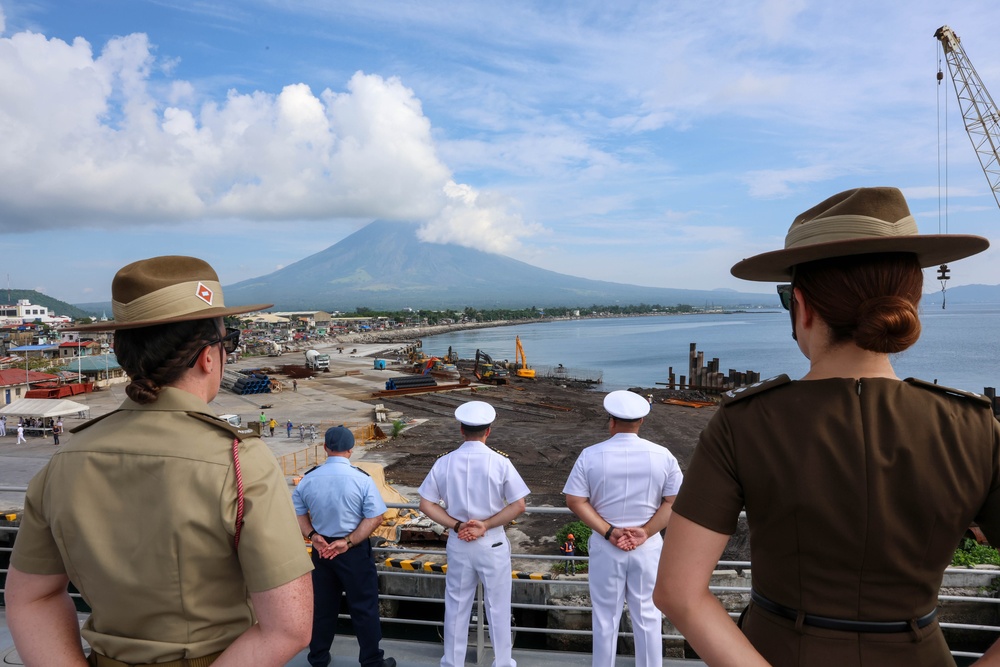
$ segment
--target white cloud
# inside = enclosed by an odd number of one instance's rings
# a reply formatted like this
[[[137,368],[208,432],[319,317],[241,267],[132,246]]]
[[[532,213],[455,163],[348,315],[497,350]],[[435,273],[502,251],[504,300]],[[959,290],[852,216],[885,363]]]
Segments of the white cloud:
[[[146,35],[136,34],[111,39],[96,58],[88,41],[78,38],[71,44],[27,31],[0,40],[0,132],[11,139],[0,154],[0,228],[8,231],[88,225],[110,227],[203,219],[252,221],[381,218],[429,222],[424,233],[445,240],[457,236],[462,244],[494,251],[515,247],[519,236],[533,231],[495,197],[454,182],[450,168],[440,159],[430,123],[414,93],[397,78],[355,72],[342,93],[326,89],[317,95],[304,83],[286,85],[279,93],[229,91],[225,99],[193,106],[200,97],[193,84],[185,80],[152,81],[172,68],[157,63]]]
[[[450,243],[501,254],[508,254],[519,248],[519,238],[539,233],[542,229],[538,225],[525,223],[519,214],[510,211],[511,204],[495,193],[479,192],[467,185],[450,182],[443,187],[447,202],[440,214],[418,230],[418,237],[425,242]]]

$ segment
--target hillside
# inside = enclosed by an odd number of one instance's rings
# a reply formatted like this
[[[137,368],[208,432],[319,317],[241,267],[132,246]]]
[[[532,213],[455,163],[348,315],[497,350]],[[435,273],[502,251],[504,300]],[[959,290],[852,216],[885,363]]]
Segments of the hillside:
[[[7,289],[9,290],[0,290],[0,298],[5,304],[12,305],[21,300],[27,299],[31,304],[47,307],[50,313],[67,316],[76,319],[99,316],[101,312],[100,310],[92,311],[55,299],[35,290]]]
[[[457,246],[418,241],[413,224],[376,221],[328,248],[273,273],[224,287],[226,304],[274,303],[277,310],[311,309],[353,311],[360,306],[374,309],[431,308],[508,308],[565,306],[582,307],[600,304],[716,305],[730,307],[741,305],[775,305],[777,299],[770,294],[646,287],[585,279],[545,270],[511,258]]]

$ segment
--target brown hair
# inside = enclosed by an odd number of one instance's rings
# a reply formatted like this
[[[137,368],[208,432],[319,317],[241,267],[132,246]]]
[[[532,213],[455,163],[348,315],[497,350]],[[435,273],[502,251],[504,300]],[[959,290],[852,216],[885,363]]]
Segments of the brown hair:
[[[794,286],[801,289],[806,300],[831,329],[834,343],[850,341],[865,350],[881,353],[896,353],[907,349],[918,340],[921,329],[918,312],[923,285],[923,275],[916,255],[909,253],[879,253],[830,258],[795,266]]]
[[[154,402],[162,388],[176,381],[187,369],[186,364],[207,344],[218,337],[222,327],[222,318],[205,319],[130,329],[120,329],[115,332],[114,348],[117,359],[131,380],[126,389],[126,395],[137,403],[146,404]]]

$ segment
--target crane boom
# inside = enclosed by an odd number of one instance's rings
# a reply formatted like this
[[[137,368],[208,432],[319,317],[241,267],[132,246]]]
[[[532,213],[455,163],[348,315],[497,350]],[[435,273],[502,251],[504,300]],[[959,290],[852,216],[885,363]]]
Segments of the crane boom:
[[[996,202],[1000,207],[1000,112],[965,52],[958,37],[949,26],[944,25],[935,32],[935,36],[942,44],[947,64],[959,102],[966,129],[988,181]]]

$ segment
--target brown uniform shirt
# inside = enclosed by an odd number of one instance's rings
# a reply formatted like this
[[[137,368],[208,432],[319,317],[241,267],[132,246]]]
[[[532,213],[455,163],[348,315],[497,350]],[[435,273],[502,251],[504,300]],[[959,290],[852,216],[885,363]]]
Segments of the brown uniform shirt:
[[[975,519],[994,544],[1000,544],[1000,428],[986,399],[917,381],[833,379],[791,382],[785,375],[728,398],[702,434],[673,511],[716,532],[732,534],[740,511],[745,505],[750,531],[753,588],[777,603],[812,614],[848,620],[897,621],[919,617],[933,610],[944,571],[964,531]]]
[[[208,423],[188,413],[213,416],[208,406],[190,393],[167,387],[153,404],[143,406],[126,399],[119,411],[78,428],[78,435],[55,455],[29,484],[23,519],[12,557],[13,565],[27,574],[67,574],[94,611],[82,630],[85,639],[101,654],[129,663],[148,663],[198,657],[223,650],[255,622],[247,592],[268,590],[291,581],[312,569],[296,522],[287,485],[273,455],[257,437],[242,441],[239,449],[245,497],[245,519],[238,552],[233,547],[237,496],[232,449],[234,429],[224,422]]]

